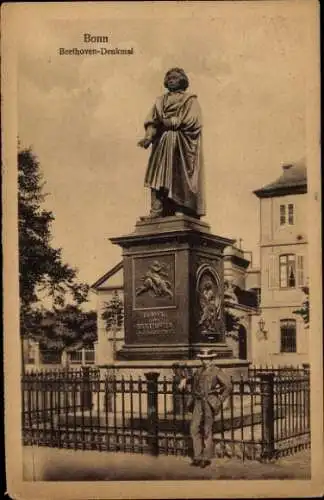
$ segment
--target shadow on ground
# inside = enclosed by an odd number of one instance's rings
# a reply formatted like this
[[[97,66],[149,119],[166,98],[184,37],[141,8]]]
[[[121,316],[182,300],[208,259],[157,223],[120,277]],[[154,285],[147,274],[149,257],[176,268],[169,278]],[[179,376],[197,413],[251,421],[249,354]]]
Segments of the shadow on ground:
[[[303,451],[293,456],[281,459],[274,463],[261,463],[254,461],[243,462],[237,459],[215,459],[210,467],[203,469],[190,466],[190,459],[186,457],[164,456],[154,457],[142,455],[89,451],[60,450],[48,448],[26,447],[24,451],[24,479],[28,481],[121,481],[142,480],[212,480],[216,479],[233,480],[290,479],[310,479],[310,451]]]

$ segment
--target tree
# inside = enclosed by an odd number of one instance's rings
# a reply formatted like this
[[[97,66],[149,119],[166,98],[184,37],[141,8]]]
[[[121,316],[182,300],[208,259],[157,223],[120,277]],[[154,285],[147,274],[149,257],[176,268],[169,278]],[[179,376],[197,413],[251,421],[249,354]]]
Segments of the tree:
[[[38,160],[30,148],[18,150],[18,211],[19,243],[19,278],[21,307],[20,312],[21,333],[22,337],[40,335],[40,320],[44,315],[44,309],[41,302],[45,297],[50,298],[54,308],[63,308],[68,300],[79,305],[86,301],[89,289],[88,285],[77,282],[77,270],[62,262],[62,249],[53,248],[51,244],[51,230],[54,217],[53,213],[41,206],[47,195],[43,192],[44,184],[43,178]]]
[[[225,332],[226,336],[231,337],[235,340],[238,340],[239,334],[240,322],[241,318],[238,316],[234,315],[228,307],[225,307],[224,311],[225,327]]]
[[[310,314],[309,293],[309,288],[310,287],[306,286],[302,288],[302,290],[305,296],[304,300],[301,307],[302,308],[292,311],[296,314],[301,316],[304,322],[305,326],[305,328],[309,328]]]
[[[102,319],[104,319],[107,331],[112,329],[115,327],[117,330],[121,328],[123,324],[124,314],[124,310],[123,303],[119,296],[117,291],[114,291],[113,295],[110,301],[105,304],[105,308],[102,314]]]
[[[117,331],[121,329],[123,324],[124,316],[124,309],[123,302],[120,298],[117,291],[114,291],[113,295],[110,301],[105,304],[105,308],[102,314],[102,318],[105,322],[106,331],[112,331],[113,335],[113,355],[115,358],[116,350],[116,337]]]
[[[79,342],[85,347],[90,346],[97,340],[97,315],[95,311],[90,311],[84,312],[76,305],[67,304],[64,308],[44,312],[41,322],[41,336],[39,337],[40,347],[48,349],[61,351],[64,347],[69,347]]]

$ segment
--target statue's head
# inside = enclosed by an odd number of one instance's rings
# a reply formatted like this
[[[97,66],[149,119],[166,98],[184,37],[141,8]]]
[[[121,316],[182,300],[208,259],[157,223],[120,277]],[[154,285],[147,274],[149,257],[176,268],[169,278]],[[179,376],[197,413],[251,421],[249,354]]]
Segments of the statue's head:
[[[164,81],[164,86],[170,91],[185,90],[189,87],[189,82],[188,78],[186,74],[182,68],[179,68],[175,67],[177,68],[172,68],[168,70],[165,76]]]

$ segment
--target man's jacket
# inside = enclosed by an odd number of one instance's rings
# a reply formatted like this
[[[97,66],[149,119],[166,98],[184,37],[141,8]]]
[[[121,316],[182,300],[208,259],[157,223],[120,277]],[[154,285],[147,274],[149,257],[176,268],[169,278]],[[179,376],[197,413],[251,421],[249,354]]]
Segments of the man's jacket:
[[[204,403],[208,403],[214,411],[219,411],[221,404],[229,395],[232,388],[232,384],[228,376],[220,369],[215,366],[211,366],[206,368],[202,367],[195,372],[191,380],[191,396],[188,401],[188,409],[191,409],[196,401],[201,401]]]

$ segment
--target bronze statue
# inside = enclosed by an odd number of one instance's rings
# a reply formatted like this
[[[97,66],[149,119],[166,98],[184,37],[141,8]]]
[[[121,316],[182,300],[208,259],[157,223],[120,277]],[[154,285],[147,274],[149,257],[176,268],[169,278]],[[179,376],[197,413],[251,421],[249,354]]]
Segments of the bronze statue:
[[[151,206],[150,217],[160,217],[173,215],[181,213],[198,218],[205,214],[203,190],[203,166],[201,136],[202,124],[200,107],[196,95],[187,92],[189,81],[183,69],[179,68],[172,68],[166,73],[164,82],[167,92],[162,96],[158,97],[151,111],[144,124],[145,130],[145,137],[139,141],[138,145],[146,149],[152,144],[152,148],[145,177],[145,186],[151,188]]]

